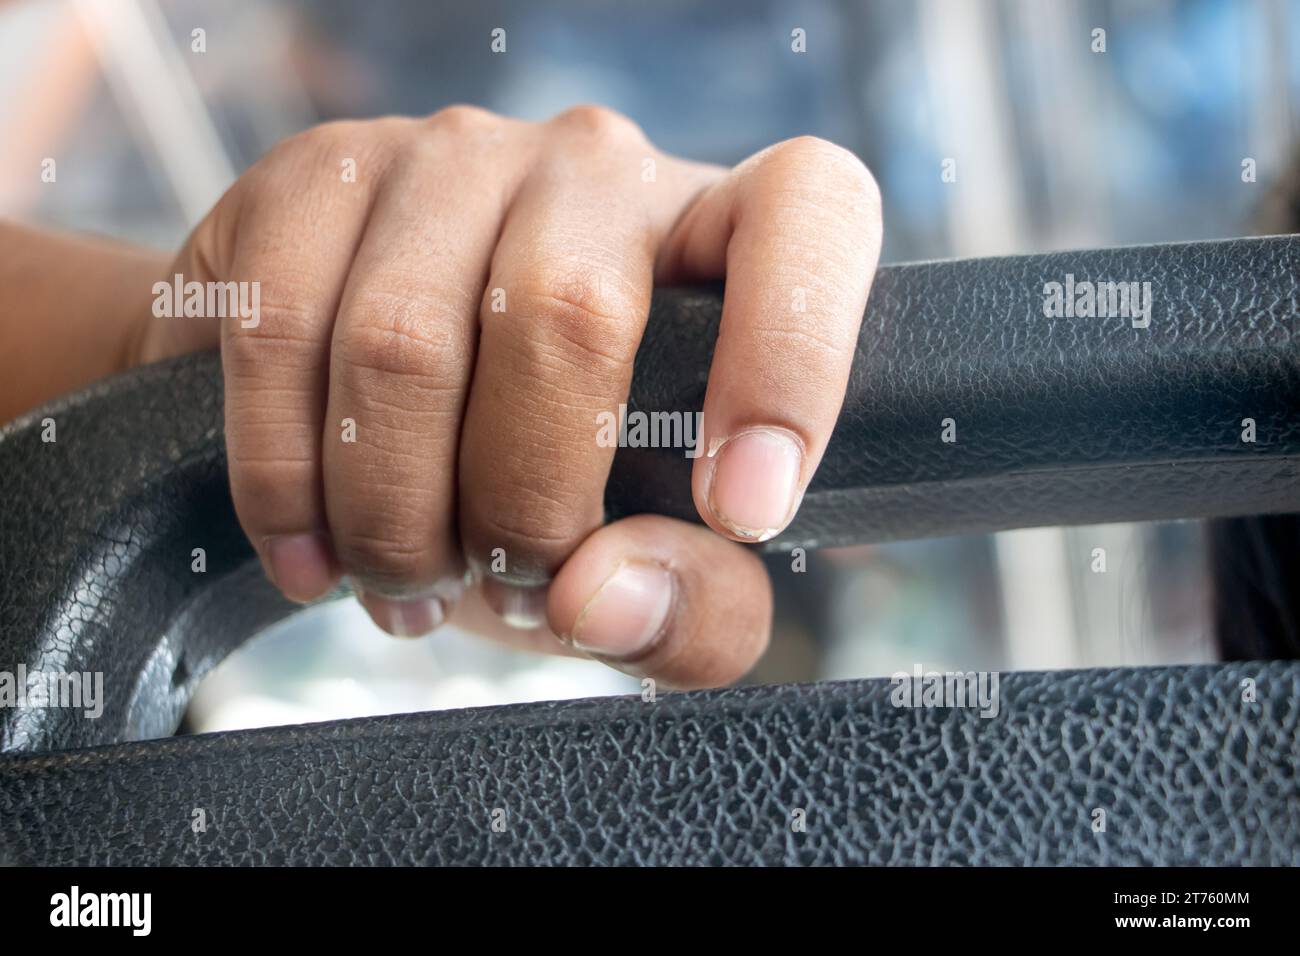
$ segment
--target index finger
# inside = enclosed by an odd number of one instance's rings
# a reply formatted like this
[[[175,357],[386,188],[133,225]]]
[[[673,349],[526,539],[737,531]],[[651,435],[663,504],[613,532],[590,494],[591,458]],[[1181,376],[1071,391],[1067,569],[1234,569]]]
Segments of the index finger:
[[[701,517],[715,530],[738,541],[764,541],[778,534],[792,519],[823,454],[841,408],[868,293],[881,247],[880,195],[871,174],[852,153],[820,139],[803,137],[778,144],[753,156],[700,198],[666,242],[660,264],[660,279],[668,282],[726,274],[724,309],[705,399],[702,426],[706,452],[693,467],[693,496]]]

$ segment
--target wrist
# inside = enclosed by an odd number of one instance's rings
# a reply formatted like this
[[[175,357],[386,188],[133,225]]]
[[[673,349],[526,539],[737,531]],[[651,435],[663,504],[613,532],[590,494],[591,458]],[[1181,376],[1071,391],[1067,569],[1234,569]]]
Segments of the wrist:
[[[15,313],[4,329],[9,348],[0,364],[0,421],[132,365],[142,344],[150,311],[150,286],[165,267],[167,255],[92,236],[64,234],[0,221],[0,300],[14,305]]]

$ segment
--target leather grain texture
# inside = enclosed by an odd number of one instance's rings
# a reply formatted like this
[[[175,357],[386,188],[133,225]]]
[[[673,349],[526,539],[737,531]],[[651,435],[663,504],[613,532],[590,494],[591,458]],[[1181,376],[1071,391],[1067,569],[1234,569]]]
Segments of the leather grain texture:
[[[0,430],[0,671],[104,674],[104,714],[29,705],[0,708],[0,854],[12,862],[526,862],[1297,863],[1296,717],[1300,672],[1289,664],[1005,675],[1000,717],[985,721],[969,710],[899,710],[881,681],[727,691],[642,701],[604,700],[434,714],[133,743],[173,732],[198,680],[233,647],[292,610],[264,581],[235,520],[226,484],[220,359],[212,353],[141,368],[59,401]],[[1222,516],[1300,511],[1299,237],[1277,237],[883,268],[876,279],[838,428],[795,522],[770,548],[843,544],[1037,525],[1149,518]],[[628,402],[631,410],[692,412],[700,407],[722,302],[717,289],[658,293]],[[688,460],[679,449],[625,448],[617,453],[605,502],[611,516],[650,511],[692,518]],[[1150,281],[1154,308],[1150,327],[1134,328],[1128,318],[1045,318],[1044,283]],[[202,837],[189,831],[193,808],[208,808],[216,824]],[[1258,703],[1242,702],[1240,681],[1257,680]],[[1107,833],[1092,834],[1090,813],[1107,810]],[[795,808],[808,811],[807,833],[789,827]],[[1243,418],[1256,421],[1257,442],[1242,443]],[[492,809],[506,810],[507,830],[490,830]],[[953,420],[957,442],[940,441],[943,420]],[[192,570],[201,547],[207,570]]]
[[[792,526],[771,547],[828,546],[1047,525],[1300,511],[1300,235],[914,264],[881,269],[874,281],[837,430]],[[630,410],[700,409],[707,380],[707,361],[721,314],[716,296],[687,296],[660,302],[638,355]],[[695,513],[687,489],[691,461],[656,449],[627,449],[615,459],[606,504],[614,516],[650,511],[692,520]],[[1045,318],[1044,284],[1069,277],[1079,289],[1084,282],[1150,282],[1152,314],[1149,328],[1134,328],[1130,318]],[[1242,443],[1242,419],[1256,421],[1257,442]],[[953,421],[956,443],[941,441],[944,419]]]
[[[0,757],[0,854],[16,864],[859,864],[960,865],[1049,864],[1300,864],[1300,811],[1296,775],[1300,705],[1300,664],[1252,664],[1003,675],[998,716],[985,719],[972,709],[902,709],[891,704],[892,685],[884,680],[748,688],[641,699],[621,698],[431,713],[182,738],[47,755]],[[206,832],[191,830],[196,807],[205,810]],[[1246,679],[1254,681],[1256,702],[1242,699]]]
[[[793,525],[768,547],[836,545],[1047,524],[1300,511],[1300,237],[1288,236],[885,267],[875,279],[839,425]],[[226,482],[220,360],[210,353],[137,369],[24,417],[0,431],[0,466],[8,504],[0,510],[0,669],[104,673],[108,706],[95,721],[67,708],[0,708],[0,751],[72,748],[168,734],[176,727],[196,682],[233,647],[292,609],[261,578],[234,518]],[[722,302],[717,289],[657,294],[627,404],[632,411],[691,411],[700,409]],[[689,487],[690,458],[673,448],[622,448],[616,456],[606,497],[610,516],[652,511],[695,519]],[[1153,307],[1149,328],[1134,328],[1129,318],[1045,318],[1044,285],[1073,281],[1150,281]],[[1257,442],[1241,442],[1242,419],[1256,421]],[[955,421],[957,443],[940,441],[944,418]],[[194,549],[202,547],[207,571],[193,573]],[[44,442],[46,420],[55,422],[57,441]]]

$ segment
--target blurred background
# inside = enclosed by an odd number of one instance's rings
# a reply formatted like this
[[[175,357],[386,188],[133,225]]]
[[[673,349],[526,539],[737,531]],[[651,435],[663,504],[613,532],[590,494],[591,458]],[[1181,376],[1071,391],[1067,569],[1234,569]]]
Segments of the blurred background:
[[[812,133],[853,148],[875,172],[885,200],[884,262],[1221,237],[1261,232],[1266,193],[1293,163],[1300,126],[1300,0],[1051,0],[721,0],[650,3],[345,0],[29,0],[0,6],[0,215],[174,248],[236,176],[277,140],[326,119],[422,112],[463,101],[522,118],[542,119],[579,102],[598,102],[630,115],[667,151],[730,165],[778,139]],[[1047,668],[1212,660],[1201,527],[1188,522],[1025,531],[810,553],[801,573],[783,556],[770,561],[778,602],[772,649],[749,680],[763,682],[888,675],[896,670]],[[190,711],[189,730],[210,730],[415,710],[640,691],[636,682],[591,662],[526,655],[445,631],[412,643],[387,638],[351,600],[307,611],[250,644],[206,680]],[[41,163],[57,156],[58,189],[40,180]],[[490,49],[495,28],[505,29],[506,51]]]

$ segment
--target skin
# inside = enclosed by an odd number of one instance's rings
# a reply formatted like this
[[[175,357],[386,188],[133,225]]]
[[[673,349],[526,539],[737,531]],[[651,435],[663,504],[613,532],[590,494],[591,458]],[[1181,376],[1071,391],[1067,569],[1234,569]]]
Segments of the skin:
[[[0,225],[0,289],[31,321],[9,323],[18,342],[0,399],[3,419],[115,370],[218,344],[223,352],[231,487],[239,519],[272,581],[292,600],[315,600],[348,574],[375,622],[392,633],[413,636],[450,621],[520,646],[593,656],[629,672],[681,687],[720,686],[745,674],[766,647],[771,619],[771,589],[759,560],[740,544],[769,538],[788,523],[819,462],[838,413],[881,240],[880,199],[873,177],[850,152],[810,136],[775,144],[730,170],[671,157],[655,148],[632,121],[607,109],[579,106],[543,123],[523,123],[464,106],[427,116],[326,124],[282,142],[242,175],[173,258],[107,243]],[[703,454],[694,461],[693,496],[707,528],[649,514],[602,526],[602,494],[614,452],[596,442],[598,416],[625,401],[653,287],[726,277],[729,281],[703,412]],[[260,282],[260,323],[247,329],[236,319],[154,318],[152,285],[177,273],[189,280]],[[355,421],[355,442],[343,441],[343,419]],[[348,158],[357,162],[354,183],[340,175]]]

